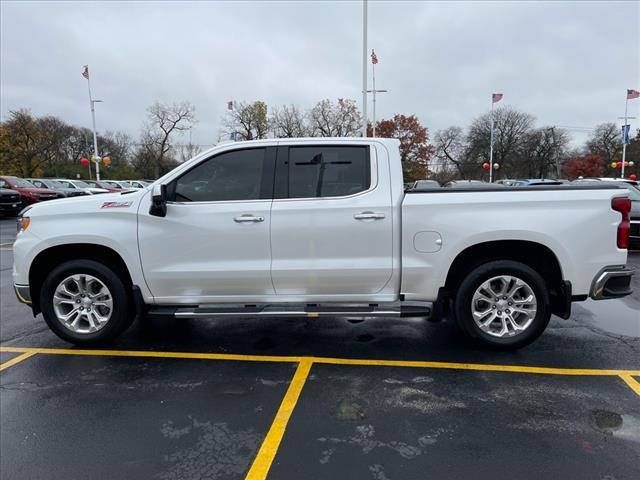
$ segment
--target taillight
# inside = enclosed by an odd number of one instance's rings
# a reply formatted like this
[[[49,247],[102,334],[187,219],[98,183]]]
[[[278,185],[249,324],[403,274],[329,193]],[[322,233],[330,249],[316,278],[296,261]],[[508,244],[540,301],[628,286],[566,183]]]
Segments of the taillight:
[[[630,219],[631,201],[629,198],[621,197],[616,197],[612,199],[611,204],[612,209],[621,213],[622,219],[617,230],[617,247],[621,249],[627,249],[629,244],[630,224]]]

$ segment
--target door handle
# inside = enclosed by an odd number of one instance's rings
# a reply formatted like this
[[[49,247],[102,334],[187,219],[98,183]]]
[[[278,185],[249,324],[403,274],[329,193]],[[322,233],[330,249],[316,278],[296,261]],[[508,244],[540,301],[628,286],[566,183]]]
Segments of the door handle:
[[[251,215],[252,214],[244,214],[242,215],[234,218],[235,223],[253,223],[262,222],[264,221],[264,217]]]
[[[354,215],[354,219],[358,220],[375,219],[382,219],[386,218],[384,213],[379,213],[367,211]]]

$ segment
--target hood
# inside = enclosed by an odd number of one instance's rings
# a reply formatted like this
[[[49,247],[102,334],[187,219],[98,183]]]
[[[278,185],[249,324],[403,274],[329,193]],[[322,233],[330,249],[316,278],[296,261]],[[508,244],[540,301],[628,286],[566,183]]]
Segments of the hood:
[[[19,192],[15,190],[3,188],[0,188],[0,195],[3,196],[8,196],[19,195]]]
[[[139,195],[137,192],[129,194],[115,193],[107,193],[96,195],[89,195],[71,196],[57,200],[54,202],[40,202],[33,205],[29,208],[28,216],[64,215],[66,217],[70,217],[76,215],[89,215],[93,216],[101,214],[119,212],[136,212],[139,201],[146,191],[141,190]]]
[[[29,193],[35,193],[48,194],[57,195],[56,191],[51,189],[40,188],[34,187],[15,187],[15,189],[19,191],[23,191]]]

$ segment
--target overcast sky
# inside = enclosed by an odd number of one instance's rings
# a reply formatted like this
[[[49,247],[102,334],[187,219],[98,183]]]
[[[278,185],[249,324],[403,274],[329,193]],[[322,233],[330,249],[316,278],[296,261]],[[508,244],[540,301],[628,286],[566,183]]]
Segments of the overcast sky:
[[[264,100],[269,106],[293,103],[306,109],[322,98],[354,98],[361,106],[362,2],[263,1],[255,2],[19,2],[1,1],[1,118],[13,109],[30,108],[37,115],[52,114],[74,124],[90,127],[87,87],[80,68],[89,63],[94,96],[105,101],[97,106],[98,131],[123,130],[137,136],[147,107],[156,100],[167,102],[187,100],[194,104],[199,122],[193,132],[193,143],[206,144],[216,143],[227,100]],[[415,114],[433,132],[451,125],[467,126],[473,118],[489,110],[491,92],[504,92],[504,104],[536,115],[539,125],[591,127],[623,116],[626,88],[640,89],[640,2],[506,2],[399,2],[369,1],[369,49],[374,48],[380,61],[376,68],[376,87],[390,90],[378,98],[378,118],[386,118],[396,113]],[[630,115],[640,117],[640,99],[630,101]],[[583,142],[586,132],[573,129],[574,143]]]

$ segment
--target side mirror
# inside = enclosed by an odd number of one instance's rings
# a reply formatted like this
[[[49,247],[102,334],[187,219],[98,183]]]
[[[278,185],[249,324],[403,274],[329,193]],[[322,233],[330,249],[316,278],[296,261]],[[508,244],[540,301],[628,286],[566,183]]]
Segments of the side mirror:
[[[167,200],[166,185],[164,184],[155,184],[152,189],[151,198],[152,202],[150,207],[149,214],[155,216],[162,217],[166,217],[167,209],[166,198]]]

